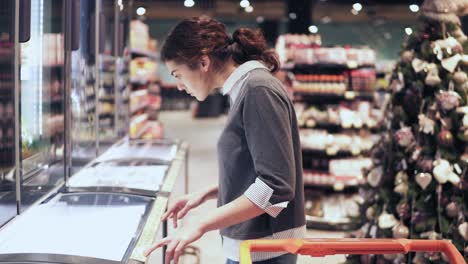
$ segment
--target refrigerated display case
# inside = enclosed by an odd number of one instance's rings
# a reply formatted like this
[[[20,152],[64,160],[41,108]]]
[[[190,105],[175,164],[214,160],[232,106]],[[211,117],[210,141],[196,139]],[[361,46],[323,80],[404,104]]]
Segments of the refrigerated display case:
[[[15,82],[14,77],[15,61],[15,50],[13,29],[15,24],[14,19],[15,7],[13,1],[1,1],[0,4],[0,227],[14,217],[17,213],[16,205],[15,176],[15,127],[11,125],[15,123]]]
[[[64,148],[65,140],[64,115],[65,111],[64,96],[64,30],[63,1],[59,0],[30,1],[31,9],[30,21],[24,20],[23,24],[30,22],[30,39],[20,45],[21,60],[20,65],[21,147],[21,182],[22,186],[21,199],[22,210],[33,204],[42,196],[53,189],[64,181]]]

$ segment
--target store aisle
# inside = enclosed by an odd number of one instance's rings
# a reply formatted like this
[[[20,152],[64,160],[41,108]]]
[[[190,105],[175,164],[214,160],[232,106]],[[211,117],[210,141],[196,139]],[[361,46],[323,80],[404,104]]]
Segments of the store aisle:
[[[225,117],[209,119],[193,119],[190,112],[162,112],[159,119],[163,122],[165,129],[165,135],[168,137],[181,139],[187,141],[190,145],[189,176],[189,191],[195,191],[203,188],[208,184],[216,183],[218,179],[218,172],[216,156],[216,146],[217,140],[223,128]],[[201,249],[201,264],[225,263],[221,248],[221,240],[217,231],[208,233],[200,240],[193,244]],[[319,258],[300,257],[298,264],[313,263],[328,264],[339,263],[343,261],[343,256],[333,256],[335,257]],[[327,237],[336,238],[342,237],[344,233],[338,232],[309,231],[307,235],[311,238],[323,238]],[[216,207],[216,201],[213,200],[201,206],[188,215],[186,221],[190,222],[192,218],[198,214]],[[183,177],[179,177],[178,183],[175,188],[173,198],[183,194],[184,188]],[[192,263],[190,260],[186,264]]]

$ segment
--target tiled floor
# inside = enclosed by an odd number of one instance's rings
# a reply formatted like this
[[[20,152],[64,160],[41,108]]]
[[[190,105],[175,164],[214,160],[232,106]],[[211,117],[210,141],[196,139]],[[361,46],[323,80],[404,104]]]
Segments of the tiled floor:
[[[217,140],[221,132],[225,121],[224,117],[209,119],[192,119],[190,112],[164,112],[159,116],[165,126],[165,132],[167,137],[181,139],[187,141],[191,145],[189,165],[189,191],[194,191],[202,189],[209,183],[211,184],[217,182],[218,178],[218,174],[216,152],[216,146]],[[225,263],[221,248],[221,241],[217,231],[205,234],[205,236],[194,244],[201,249],[201,264]],[[343,256],[333,256],[335,257],[320,258],[300,257],[298,263],[315,263],[326,264],[339,263],[343,261]],[[343,233],[339,232],[326,232],[309,230],[308,235],[311,238],[336,238],[343,237]],[[192,212],[187,216],[188,220],[209,210],[216,207],[216,201],[210,201]],[[180,177],[173,194],[173,198],[183,194],[184,186],[183,177]],[[160,263],[159,259],[156,253],[153,259],[155,263]],[[185,261],[186,264],[193,263],[192,261]]]

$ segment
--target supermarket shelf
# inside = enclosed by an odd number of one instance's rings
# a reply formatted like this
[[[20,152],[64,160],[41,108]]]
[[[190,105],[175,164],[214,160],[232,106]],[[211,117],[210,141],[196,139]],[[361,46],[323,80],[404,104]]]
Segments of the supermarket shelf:
[[[332,123],[316,123],[313,125],[308,125],[306,120],[306,125],[305,123],[302,127],[301,125],[300,128],[305,129],[323,129],[333,133],[333,132],[338,133],[336,132],[349,131],[354,131],[367,130],[375,133],[380,132],[384,129],[381,127],[370,127],[366,125],[364,125],[361,127],[354,127],[356,126],[350,127],[344,127],[340,124]]]
[[[133,109],[131,109],[131,113],[132,115],[146,108],[147,108],[148,104],[149,103],[144,103],[146,104],[142,104],[138,106]]]
[[[334,103],[345,100],[351,101],[356,100],[368,100],[372,101],[374,98],[374,92],[362,92],[348,91],[344,94],[329,94],[309,92],[299,91],[294,91],[294,96],[296,101],[308,102],[316,104],[329,104]]]
[[[316,63],[312,64],[300,63],[286,63],[281,66],[282,71],[283,70],[306,70],[310,71],[319,70],[341,70],[341,71],[354,69],[369,68],[375,68],[375,65],[372,64],[368,65],[355,65],[349,64],[327,63]]]
[[[159,60],[159,54],[154,52],[140,49],[138,49],[132,48],[134,49],[130,49],[130,52],[133,56],[138,57],[148,57],[157,60]]]
[[[302,151],[304,156],[311,156],[325,158],[339,158],[352,157],[359,156],[367,154],[368,151],[361,151],[358,153],[353,153],[350,151],[344,150],[340,150],[336,153],[325,150],[309,148],[304,146],[302,146]]]
[[[304,180],[304,187],[310,189],[319,188],[332,189],[335,191],[341,191],[345,189],[358,187],[364,184],[364,179],[359,180],[359,178],[355,176],[338,176],[326,174],[311,174],[305,171],[303,176]]]
[[[324,230],[337,231],[345,231],[354,230],[358,228],[358,226],[352,223],[351,222],[348,218],[344,218],[337,220],[333,221],[327,220],[323,218],[314,216],[306,215],[306,222],[307,228]]]

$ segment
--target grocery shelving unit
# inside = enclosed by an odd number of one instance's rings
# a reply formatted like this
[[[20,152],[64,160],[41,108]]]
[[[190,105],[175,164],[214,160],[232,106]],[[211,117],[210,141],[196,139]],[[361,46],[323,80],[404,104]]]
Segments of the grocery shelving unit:
[[[304,185],[306,197],[306,221],[309,228],[337,230],[349,230],[354,228],[349,218],[356,215],[360,198],[357,194],[357,188],[365,182],[361,171],[371,165],[369,152],[373,145],[379,138],[378,134],[382,129],[378,115],[374,116],[373,102],[375,97],[375,53],[369,49],[355,49],[339,47],[326,48],[321,46],[321,38],[317,35],[286,35],[279,38],[276,47],[282,63],[282,70],[287,72],[287,87],[295,105],[300,129],[304,174]]]

